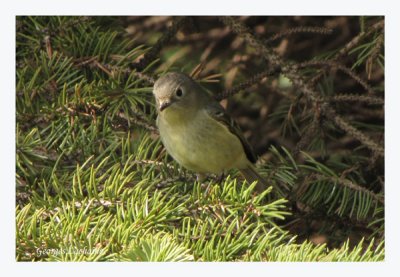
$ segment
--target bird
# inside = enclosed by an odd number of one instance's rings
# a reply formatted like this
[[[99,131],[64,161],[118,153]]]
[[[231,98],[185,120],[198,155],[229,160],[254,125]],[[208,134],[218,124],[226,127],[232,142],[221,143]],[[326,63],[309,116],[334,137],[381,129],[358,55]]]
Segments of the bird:
[[[209,173],[220,174],[234,168],[239,170],[248,183],[257,182],[256,190],[261,191],[267,188],[267,182],[257,171],[254,165],[257,159],[250,145],[243,135],[239,127],[218,102],[199,84],[186,74],[178,72],[169,72],[157,79],[153,87],[153,93],[155,98],[157,113],[156,123],[158,128],[161,140],[168,153],[182,166],[197,173],[198,180],[202,180]]]

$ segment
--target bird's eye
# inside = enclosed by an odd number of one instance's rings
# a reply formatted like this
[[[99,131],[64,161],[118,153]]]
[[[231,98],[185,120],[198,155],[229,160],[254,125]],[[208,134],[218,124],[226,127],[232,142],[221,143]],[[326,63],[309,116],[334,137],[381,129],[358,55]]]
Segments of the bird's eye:
[[[183,92],[181,88],[178,88],[176,91],[176,96],[181,97],[183,94]]]

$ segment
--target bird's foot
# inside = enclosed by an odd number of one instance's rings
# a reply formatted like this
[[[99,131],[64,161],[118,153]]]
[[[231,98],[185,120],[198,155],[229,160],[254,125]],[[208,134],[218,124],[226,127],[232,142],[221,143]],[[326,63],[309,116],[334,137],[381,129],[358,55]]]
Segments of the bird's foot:
[[[221,185],[223,181],[225,178],[225,173],[224,172],[221,174],[220,175],[216,180],[219,185]]]

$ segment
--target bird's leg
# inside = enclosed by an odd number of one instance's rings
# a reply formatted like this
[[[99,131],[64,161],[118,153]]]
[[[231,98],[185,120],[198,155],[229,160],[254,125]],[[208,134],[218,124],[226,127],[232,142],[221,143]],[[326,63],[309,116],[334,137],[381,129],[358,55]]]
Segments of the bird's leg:
[[[225,172],[222,172],[218,178],[216,180],[219,185],[221,185],[223,180],[225,179]]]
[[[203,182],[206,178],[207,177],[206,174],[200,173],[195,174],[197,175],[197,181],[201,183],[203,183]]]
[[[197,176],[197,180],[200,184],[201,188],[206,188],[207,186],[208,185],[204,183],[205,179],[206,181],[207,175],[203,173],[198,173],[196,174]]]
[[[205,187],[205,195],[209,195],[208,194],[210,190],[210,188],[211,182],[207,183],[209,184],[204,183],[204,181],[207,177],[207,175],[202,173],[197,173],[197,181],[200,182],[200,186],[204,189]]]

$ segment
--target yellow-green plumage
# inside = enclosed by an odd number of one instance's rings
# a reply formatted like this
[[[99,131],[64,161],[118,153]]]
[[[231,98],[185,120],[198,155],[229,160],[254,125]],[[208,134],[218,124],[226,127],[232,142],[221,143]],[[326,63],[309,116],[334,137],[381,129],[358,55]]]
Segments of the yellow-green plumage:
[[[225,112],[223,108],[202,89],[199,85],[186,75],[179,73],[169,73],[158,79],[154,86],[154,93],[158,110],[157,123],[162,141],[169,154],[181,165],[200,174],[213,173],[220,173],[233,168],[238,168],[249,182],[258,181],[258,189],[266,188],[266,183],[257,172],[252,164],[256,159],[249,145],[234,122]]]
[[[168,120],[168,110],[165,110],[166,116],[158,118],[157,122],[163,144],[167,150],[176,161],[185,167],[193,171],[200,173],[219,173],[232,168],[240,168],[245,167],[248,162],[239,139],[235,135],[230,132],[226,126],[210,117],[206,110],[202,109],[189,118],[180,118],[177,120]]]

